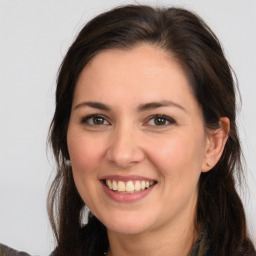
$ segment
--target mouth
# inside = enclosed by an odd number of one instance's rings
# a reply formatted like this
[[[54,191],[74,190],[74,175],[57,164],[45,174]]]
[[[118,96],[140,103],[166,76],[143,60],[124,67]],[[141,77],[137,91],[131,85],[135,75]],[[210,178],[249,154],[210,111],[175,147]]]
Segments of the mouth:
[[[102,179],[101,182],[110,190],[116,193],[125,194],[132,194],[147,190],[148,189],[157,184],[157,182],[156,181],[148,180],[134,180],[122,181],[118,180]]]

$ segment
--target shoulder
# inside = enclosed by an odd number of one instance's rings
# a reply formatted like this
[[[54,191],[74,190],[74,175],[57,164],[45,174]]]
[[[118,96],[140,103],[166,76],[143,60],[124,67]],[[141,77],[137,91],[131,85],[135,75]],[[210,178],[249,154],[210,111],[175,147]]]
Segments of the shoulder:
[[[5,245],[0,243],[0,256],[31,256],[31,255],[27,253],[22,251],[18,251]],[[56,254],[53,252],[48,256],[53,256]]]
[[[202,230],[200,235],[197,241],[194,245],[191,251],[190,256],[211,256],[213,251],[214,246],[214,242],[210,240],[208,233],[208,230],[205,226]],[[253,244],[248,237],[242,243],[242,245],[238,249],[235,254],[232,255],[236,256],[256,256],[256,252]]]
[[[15,250],[5,245],[1,244],[0,245],[0,256],[31,256],[28,253]]]

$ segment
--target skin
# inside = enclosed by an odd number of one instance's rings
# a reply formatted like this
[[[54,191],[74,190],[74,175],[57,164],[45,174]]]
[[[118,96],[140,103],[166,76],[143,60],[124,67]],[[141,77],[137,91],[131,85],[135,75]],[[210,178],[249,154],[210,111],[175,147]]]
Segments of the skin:
[[[174,58],[161,49],[147,44],[143,44],[129,50],[110,50],[102,51],[89,62],[82,71],[75,89],[71,114],[67,137],[68,148],[72,165],[74,179],[79,193],[90,210],[107,228],[110,245],[109,255],[157,255],[162,256],[187,255],[198,235],[195,229],[194,224],[198,191],[198,182],[201,172],[209,171],[217,162],[221,155],[228,135],[229,123],[228,118],[221,118],[220,123],[220,129],[211,132],[205,128],[201,109],[191,91],[189,83],[181,66]],[[138,175],[158,182],[147,196],[138,201],[129,203],[117,202],[108,197],[104,191],[100,179],[107,175],[119,175],[123,176]],[[171,122],[164,119],[161,124],[155,122],[157,113],[171,118]],[[106,105],[108,109],[101,109],[97,106],[88,106],[85,102],[96,102]],[[153,102],[162,103],[162,106],[152,106],[142,110],[141,106]],[[100,119],[91,118],[85,121],[85,117],[94,114],[101,115]],[[95,120],[101,123],[95,124]]]

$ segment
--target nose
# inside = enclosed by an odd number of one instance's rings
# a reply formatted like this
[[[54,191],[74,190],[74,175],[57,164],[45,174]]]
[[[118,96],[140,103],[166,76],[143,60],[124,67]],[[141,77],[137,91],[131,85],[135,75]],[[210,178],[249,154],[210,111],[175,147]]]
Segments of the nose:
[[[117,166],[123,169],[129,168],[130,167],[137,163],[141,162],[144,158],[144,153],[143,149],[139,146],[138,139],[139,136],[136,131],[133,130],[128,128],[122,128],[124,129],[119,129],[113,132],[109,146],[106,154],[107,160],[113,163]]]

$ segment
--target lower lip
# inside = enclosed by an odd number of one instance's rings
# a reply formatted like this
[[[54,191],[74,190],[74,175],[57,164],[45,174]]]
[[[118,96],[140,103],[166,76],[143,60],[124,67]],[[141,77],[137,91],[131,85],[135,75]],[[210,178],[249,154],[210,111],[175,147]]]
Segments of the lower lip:
[[[103,189],[108,196],[113,200],[117,202],[122,202],[126,203],[131,202],[135,202],[140,200],[147,196],[153,189],[156,186],[154,185],[145,190],[129,194],[117,193],[112,190],[109,189],[106,185],[102,183]]]

